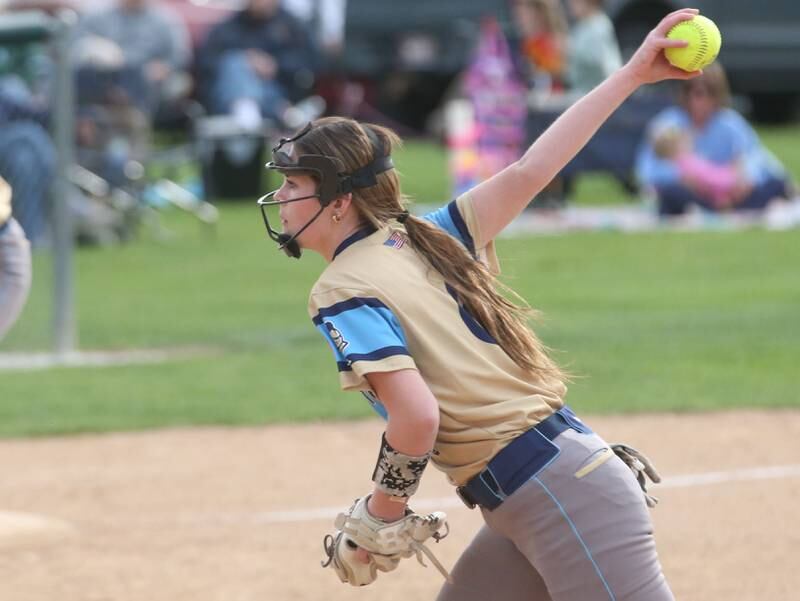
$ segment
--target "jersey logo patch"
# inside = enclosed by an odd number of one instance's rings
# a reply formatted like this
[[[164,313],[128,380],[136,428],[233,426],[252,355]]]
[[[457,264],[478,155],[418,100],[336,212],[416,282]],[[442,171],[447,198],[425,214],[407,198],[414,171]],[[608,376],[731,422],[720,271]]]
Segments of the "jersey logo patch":
[[[333,342],[340,354],[344,355],[344,351],[350,343],[345,340],[341,332],[337,329],[334,326],[331,322],[325,321],[324,324],[328,331]]]
[[[385,246],[389,246],[398,249],[402,248],[405,244],[407,240],[402,234],[398,232],[394,232],[384,243]]]

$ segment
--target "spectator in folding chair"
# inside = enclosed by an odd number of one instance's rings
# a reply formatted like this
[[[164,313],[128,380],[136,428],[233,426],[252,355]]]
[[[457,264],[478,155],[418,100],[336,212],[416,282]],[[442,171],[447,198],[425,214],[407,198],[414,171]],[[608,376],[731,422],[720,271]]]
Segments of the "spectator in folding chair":
[[[78,115],[77,124],[78,162],[120,187],[128,180],[123,167],[130,160],[143,160],[147,154],[152,124],[159,114],[177,110],[176,105],[189,93],[190,79],[186,70],[190,53],[188,31],[181,20],[152,0],[117,0],[111,5],[84,15],[76,27],[74,48],[76,71]]]
[[[113,187],[134,194],[140,192],[143,164],[150,154],[151,131],[154,123],[180,113],[191,87],[191,79],[187,71],[190,57],[189,32],[180,18],[153,0],[116,0],[111,5],[85,14],[76,27],[74,46],[77,88],[76,155],[78,164],[100,177]]]
[[[318,49],[309,27],[291,14],[282,6],[280,0],[249,0],[245,8],[212,28],[197,52],[198,82],[203,86],[200,91],[205,107],[214,115],[230,114],[243,130],[259,130],[265,118],[281,124],[284,115],[293,103],[310,94],[319,64]]]
[[[4,178],[15,192],[13,199],[13,211],[17,221],[33,245],[40,245],[46,242],[48,222],[48,196],[56,165],[56,155],[53,141],[46,128],[47,110],[39,106],[20,88],[3,79],[0,83],[0,178]]]
[[[319,47],[326,58],[336,57],[342,52],[344,44],[344,31],[346,11],[346,0],[283,0],[283,7],[290,13],[305,23],[310,27]]]
[[[338,112],[336,105],[341,103],[348,85],[348,72],[343,60],[347,6],[347,0],[283,0],[282,5],[291,14],[307,25],[319,50],[319,65],[314,80],[314,96],[310,97],[296,107],[294,123],[289,126],[309,121],[323,114],[329,106],[335,107],[333,111]]]
[[[112,6],[86,14],[79,22],[75,35],[79,104],[128,105],[135,107],[150,119],[187,95],[191,85],[187,69],[190,61],[190,45],[188,31],[183,21],[171,12],[152,0],[117,0]]]

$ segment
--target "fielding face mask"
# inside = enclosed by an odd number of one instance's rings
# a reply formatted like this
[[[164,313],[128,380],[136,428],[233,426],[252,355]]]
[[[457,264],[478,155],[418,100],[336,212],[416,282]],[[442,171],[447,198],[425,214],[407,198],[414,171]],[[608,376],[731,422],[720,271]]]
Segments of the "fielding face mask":
[[[313,126],[310,122],[296,135],[290,138],[281,138],[277,146],[272,149],[273,159],[264,166],[268,169],[278,171],[283,174],[297,174],[312,175],[319,184],[315,194],[284,200],[273,200],[278,190],[272,191],[257,200],[268,235],[289,257],[300,258],[302,251],[297,239],[319,216],[325,208],[336,198],[357,189],[370,187],[377,184],[377,175],[395,167],[392,159],[379,151],[375,152],[376,157],[368,164],[348,174],[339,158],[324,155],[310,154],[298,155],[295,160],[282,148],[287,144],[292,144],[312,130]],[[309,221],[293,234],[278,232],[271,227],[267,213],[267,207],[305,200],[312,198],[317,198],[321,207]],[[374,149],[380,148],[381,144],[375,135],[367,128]]]

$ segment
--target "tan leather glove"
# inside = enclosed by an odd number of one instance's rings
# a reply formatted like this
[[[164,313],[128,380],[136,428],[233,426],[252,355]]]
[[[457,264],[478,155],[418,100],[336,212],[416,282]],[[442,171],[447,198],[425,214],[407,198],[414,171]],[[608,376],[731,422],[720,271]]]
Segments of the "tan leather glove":
[[[424,565],[422,554],[426,555],[448,581],[449,573],[423,543],[431,537],[437,542],[445,537],[449,531],[445,515],[442,511],[420,516],[408,508],[405,517],[392,522],[384,522],[369,513],[367,506],[370,494],[355,500],[348,512],[339,514],[335,521],[335,534],[324,537],[323,546],[328,557],[322,567],[332,567],[342,582],[357,586],[364,586],[375,581],[378,571],[388,572],[397,568],[401,559],[416,556],[419,562]],[[360,546],[369,553],[369,563],[362,563],[355,553]]]

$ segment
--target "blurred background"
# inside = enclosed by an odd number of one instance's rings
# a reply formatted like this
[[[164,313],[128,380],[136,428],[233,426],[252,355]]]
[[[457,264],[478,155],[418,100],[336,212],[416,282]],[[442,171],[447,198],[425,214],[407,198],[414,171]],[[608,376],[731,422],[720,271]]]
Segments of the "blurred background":
[[[243,424],[368,415],[369,407],[339,394],[327,350],[308,321],[304,299],[324,263],[313,255],[290,261],[266,237],[254,199],[279,185],[262,169],[276,140],[323,114],[344,115],[393,127],[406,141],[395,159],[419,211],[442,204],[515,160],[560,113],[622,64],[653,26],[670,10],[692,4],[717,23],[724,39],[715,71],[693,88],[667,84],[645,88],[630,98],[500,240],[505,280],[546,316],[538,330],[559,359],[579,376],[571,388],[572,403],[595,412],[797,406],[794,378],[800,323],[799,214],[795,183],[800,174],[798,109],[800,105],[800,3],[787,1],[553,0],[291,0],[4,0],[0,7],[0,175],[11,187],[11,215],[31,245],[32,283],[19,317],[0,338],[0,436],[216,423]],[[687,124],[687,152],[661,150]]]

